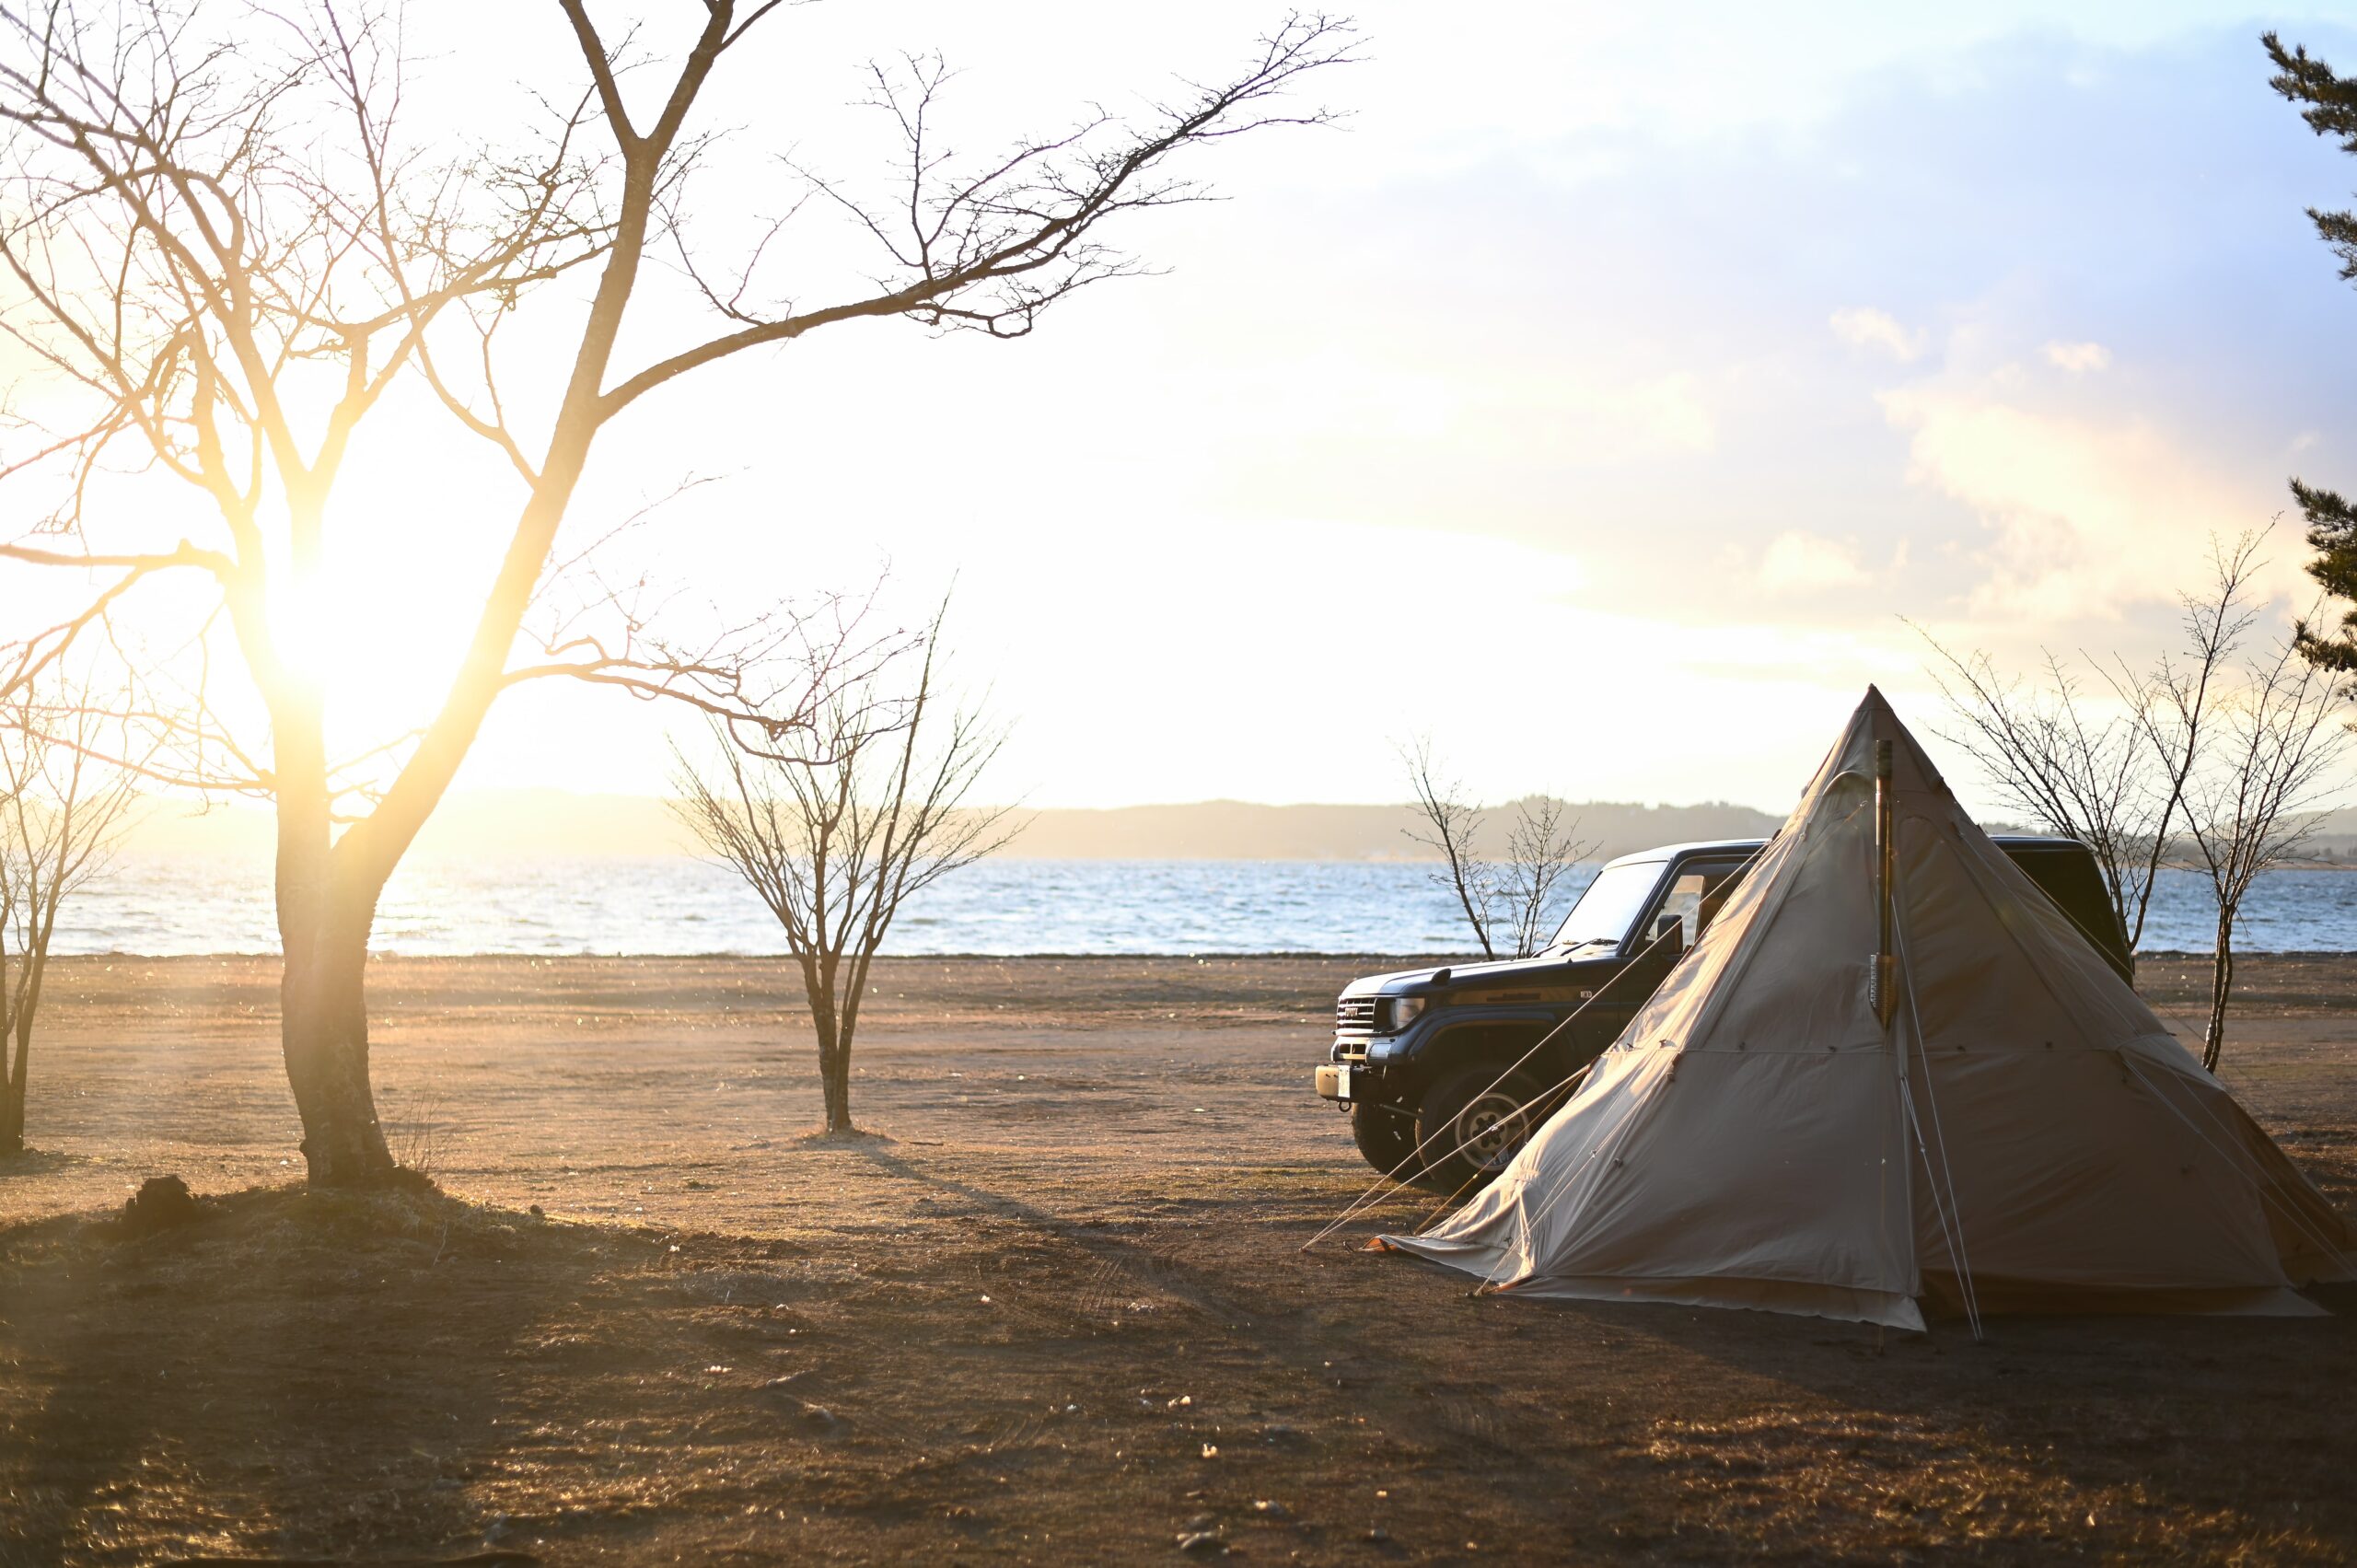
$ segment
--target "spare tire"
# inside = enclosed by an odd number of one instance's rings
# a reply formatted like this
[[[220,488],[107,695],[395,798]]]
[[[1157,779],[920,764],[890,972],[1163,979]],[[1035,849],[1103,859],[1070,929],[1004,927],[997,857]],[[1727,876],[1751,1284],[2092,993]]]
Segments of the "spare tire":
[[[1495,1063],[1472,1065],[1436,1082],[1424,1097],[1414,1128],[1422,1170],[1413,1178],[1422,1185],[1446,1193],[1474,1188],[1504,1168],[1536,1130],[1538,1120],[1535,1107],[1546,1086],[1521,1069],[1503,1074]]]

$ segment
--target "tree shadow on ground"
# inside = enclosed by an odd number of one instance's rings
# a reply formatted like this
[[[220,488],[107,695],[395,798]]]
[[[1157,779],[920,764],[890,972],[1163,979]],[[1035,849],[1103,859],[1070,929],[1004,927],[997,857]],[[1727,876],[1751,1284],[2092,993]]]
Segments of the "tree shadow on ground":
[[[852,1143],[791,1161],[797,1193],[769,1237],[668,1233],[546,1222],[424,1192],[353,1195],[273,1189],[215,1201],[203,1225],[135,1240],[106,1220],[44,1221],[0,1235],[0,1563],[143,1562],[194,1551],[373,1560],[512,1545],[547,1553],[702,1562],[902,1561],[958,1552],[1072,1561],[1136,1561],[1210,1527],[1264,1559],[1785,1561],[2347,1560],[2357,1528],[2337,1486],[2350,1449],[2328,1391],[2357,1381],[2349,1319],[1996,1319],[1987,1346],[1946,1324],[1921,1338],[1759,1313],[1469,1297],[1460,1278],[1399,1258],[1298,1247],[1336,1203],[1330,1174],[1288,1186],[1246,1167],[1141,1180],[1114,1162],[1050,1180],[992,1154]]]
[[[2357,1560],[2357,1501],[2345,1485],[2353,1446],[2342,1409],[2319,1390],[2357,1386],[2357,1290],[2335,1285],[2308,1293],[2331,1317],[1997,1316],[1977,1342],[1963,1319],[1935,1319],[1922,1335],[1761,1312],[1633,1303],[1492,1298],[1475,1304],[1485,1333],[1511,1314],[1525,1342],[1493,1365],[1520,1370],[1535,1353],[1643,1371],[1643,1391],[1616,1390],[1640,1416],[1618,1439],[1622,1467],[1678,1489],[1687,1532],[1753,1539],[1760,1549],[1836,1557],[1824,1544],[1863,1528],[1889,1557],[1905,1552],[2332,1562]],[[1414,1260],[1396,1259],[1400,1290],[1453,1293],[1461,1278]]]
[[[65,1218],[0,1230],[0,1493],[12,1500],[0,1527],[0,1562],[146,1562],[172,1552],[233,1551],[292,1557],[327,1555],[365,1543],[369,1554],[434,1556],[487,1546],[500,1533],[474,1482],[493,1471],[517,1441],[506,1369],[552,1308],[581,1294],[611,1261],[612,1242],[449,1199],[421,1186],[405,1191],[344,1194],[281,1187],[203,1201],[192,1224],[140,1237],[117,1219]]]
[[[1315,1263],[1294,1250],[1312,1232],[1311,1203],[1260,1205],[1266,1223],[1237,1223],[1240,1214],[1128,1235],[1119,1222],[1058,1214],[1045,1200],[936,1161],[873,1149],[865,1163],[937,1196],[944,1218],[998,1228],[971,1245],[996,1249],[1064,1292],[1084,1322],[1129,1290],[1191,1305],[1184,1356],[1236,1388],[1287,1388],[1284,1423],[1311,1431],[1380,1427],[1384,1458],[1364,1467],[1371,1478],[1411,1469],[1505,1530],[1612,1531],[1613,1555],[1659,1552],[1701,1561],[1760,1551],[1826,1561],[1963,1553],[2003,1562],[2094,1555],[2330,1562],[2357,1559],[2357,1499],[2348,1494],[2345,1413],[2317,1390],[2357,1385],[2357,1290],[2332,1286],[2311,1295],[2339,1317],[2283,1319],[2205,1317],[1991,1318],[1984,1343],[1953,1321],[1918,1336],[1779,1315],[1648,1305],[1469,1298],[1461,1277],[1410,1260],[1353,1253],[1342,1237]]]
[[[47,1176],[60,1171],[99,1165],[104,1163],[87,1156],[29,1146],[14,1155],[0,1156],[0,1182],[13,1177]]]

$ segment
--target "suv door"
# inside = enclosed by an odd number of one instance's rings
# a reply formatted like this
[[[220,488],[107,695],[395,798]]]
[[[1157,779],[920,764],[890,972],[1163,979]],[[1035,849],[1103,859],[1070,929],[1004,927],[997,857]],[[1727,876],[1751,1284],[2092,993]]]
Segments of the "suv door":
[[[1583,1055],[1593,1055],[1618,1036],[1715,914],[1755,855],[1699,855],[1674,863],[1663,875],[1639,919],[1632,923],[1620,950],[1631,962],[1603,997],[1583,1017],[1580,1032]],[[1680,937],[1655,947],[1656,937],[1666,933],[1659,923],[1671,917],[1679,920]]]
[[[1713,920],[1754,857],[1697,857],[1677,864],[1631,936],[1639,951],[1660,933],[1664,920],[1676,916],[1681,926],[1680,950],[1691,947]]]

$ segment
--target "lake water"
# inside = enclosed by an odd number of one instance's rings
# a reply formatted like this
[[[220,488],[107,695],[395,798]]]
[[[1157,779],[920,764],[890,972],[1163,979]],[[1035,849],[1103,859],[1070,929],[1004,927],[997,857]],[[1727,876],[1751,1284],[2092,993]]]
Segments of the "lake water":
[[[885,951],[916,955],[1292,953],[1446,954],[1468,948],[1460,912],[1418,863],[996,860],[981,863],[945,880],[902,912]],[[376,929],[376,947],[393,954],[768,954],[784,950],[774,921],[731,873],[691,858],[583,858],[555,861],[405,864],[387,890]],[[65,906],[55,950],[164,955],[275,951],[267,870],[248,862],[128,858]],[[2251,951],[2357,950],[2357,872],[2282,871],[2262,877],[2247,903],[2239,947]],[[2208,951],[2215,915],[2204,878],[2190,872],[2164,872],[2145,935],[2145,951]]]

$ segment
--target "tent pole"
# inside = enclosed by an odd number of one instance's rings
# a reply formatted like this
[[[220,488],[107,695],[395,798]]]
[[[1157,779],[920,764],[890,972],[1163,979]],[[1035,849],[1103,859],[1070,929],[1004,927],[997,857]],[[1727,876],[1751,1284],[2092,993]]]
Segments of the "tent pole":
[[[1878,1022],[1891,1040],[1899,1106],[1909,1120],[1912,1119],[1912,1099],[1903,1043],[1893,1033],[1896,1010],[1895,908],[1895,835],[1893,830],[1894,743],[1888,739],[1877,739],[1874,746],[1875,890],[1878,917],[1877,945],[1870,975],[1869,998]],[[1908,1122],[1902,1121],[1899,1128],[1902,1201],[1911,1216],[1911,1163],[1903,1152]],[[1910,1270],[1914,1295],[1922,1294],[1919,1260]],[[1877,1321],[1875,1346],[1877,1357],[1884,1353],[1883,1325]],[[1885,1168],[1886,1196],[1888,1174]]]
[[[1873,973],[1873,999],[1878,1021],[1887,1029],[1895,1013],[1894,955],[1895,837],[1893,827],[1893,800],[1894,747],[1889,739],[1875,741],[1874,759],[1875,787],[1875,823],[1879,935]]]

